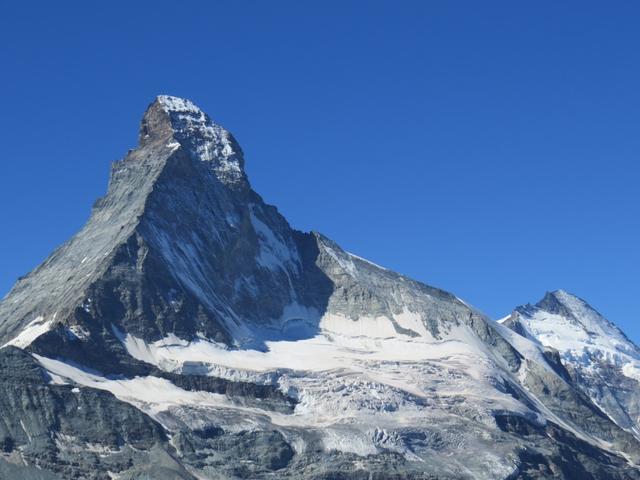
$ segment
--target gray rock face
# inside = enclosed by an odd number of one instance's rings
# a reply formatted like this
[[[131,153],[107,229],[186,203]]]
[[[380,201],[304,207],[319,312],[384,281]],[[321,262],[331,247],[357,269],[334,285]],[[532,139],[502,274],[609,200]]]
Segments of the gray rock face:
[[[243,153],[233,136],[188,100],[161,95],[150,105],[141,123],[139,146],[113,166],[107,194],[96,202],[89,220],[82,230],[18,283],[0,304],[0,405],[5,413],[0,424],[0,474],[11,478],[182,479],[225,478],[357,479],[640,478],[636,465],[640,444],[621,417],[613,417],[595,386],[611,387],[592,379],[590,386],[561,352],[547,349],[516,316],[501,326],[449,293],[423,284],[350,254],[322,234],[298,232],[252,189],[245,173]],[[550,297],[540,309],[566,316],[570,307]],[[624,409],[632,417],[632,401]]]
[[[0,349],[0,410],[4,413],[0,419],[1,458],[0,473],[5,472],[4,478],[77,478],[110,479],[109,473],[128,470],[136,464],[141,472],[149,471],[149,461],[167,459],[173,464],[172,473],[173,478],[187,472],[178,462],[172,460],[172,453],[165,433],[159,425],[137,409],[118,400],[107,391],[50,384],[50,377],[30,355],[14,347]]]

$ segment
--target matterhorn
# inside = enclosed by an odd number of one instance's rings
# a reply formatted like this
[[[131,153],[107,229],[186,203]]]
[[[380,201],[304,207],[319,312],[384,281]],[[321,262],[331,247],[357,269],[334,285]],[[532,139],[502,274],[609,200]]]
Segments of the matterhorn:
[[[86,225],[27,276],[20,278],[0,304],[0,478],[21,480],[86,479],[96,480],[311,479],[428,479],[432,480],[561,479],[640,479],[640,350],[621,331],[580,298],[563,291],[549,292],[539,304],[517,307],[511,315],[497,323],[451,293],[420,283],[348,252],[320,233],[297,231],[253,190],[244,169],[245,158],[236,138],[189,100],[161,95],[152,102],[142,117],[138,146],[112,166],[107,194],[95,202]]]

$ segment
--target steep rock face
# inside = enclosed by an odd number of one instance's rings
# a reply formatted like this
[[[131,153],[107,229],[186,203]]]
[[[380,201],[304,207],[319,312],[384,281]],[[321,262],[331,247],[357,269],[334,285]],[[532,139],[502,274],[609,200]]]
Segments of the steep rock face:
[[[87,314],[148,339],[158,338],[177,329],[176,333],[193,337],[198,332],[224,343],[244,340],[239,318],[260,323],[279,317],[284,306],[294,302],[301,266],[292,231],[273,207],[267,207],[249,187],[243,172],[237,173],[242,164],[242,153],[230,134],[215,124],[190,102],[170,97],[159,97],[149,108],[143,120],[140,147],[113,165],[108,194],[96,202],[91,218],[81,232],[59,249],[37,269],[17,284],[0,306],[0,316],[12,320],[3,322],[0,333],[5,342],[31,322],[72,325],[86,321]]]
[[[0,352],[31,371],[30,389],[42,397],[34,414],[20,408],[13,397],[22,395],[9,368],[0,372],[0,381],[8,388],[7,407],[20,420],[6,423],[8,445],[18,446],[2,458],[1,468],[32,473],[36,458],[56,445],[57,451],[42,468],[64,478],[93,477],[86,450],[99,440],[117,438],[118,453],[129,445],[124,462],[109,464],[109,471],[118,478],[427,478],[439,479],[572,478],[568,472],[580,462],[584,478],[637,478],[638,441],[608,418],[583,390],[575,388],[573,373],[558,355],[546,350],[522,328],[516,333],[494,322],[450,293],[417,282],[347,252],[322,234],[297,232],[253,191],[245,174],[243,153],[233,136],[188,100],[160,95],[148,108],[142,121],[138,147],[113,166],[107,194],[95,203],[90,219],[80,232],[16,285],[0,305]],[[69,419],[86,396],[101,406],[91,409],[111,437],[84,439],[94,428],[83,415]],[[17,428],[32,415],[39,435],[50,441],[37,441]],[[131,423],[131,432],[103,416]]]
[[[505,325],[545,347],[558,352],[563,364],[579,389],[620,426],[640,439],[640,349],[616,326],[601,315],[582,299],[561,290],[547,293],[538,304],[518,307],[510,316],[501,322]]]
[[[177,478],[190,478],[187,472],[173,457],[165,434],[160,425],[135,408],[119,401],[111,394],[102,390],[87,388],[78,389],[70,385],[58,385],[33,358],[15,347],[0,349],[0,409],[3,413],[0,423],[0,477],[13,479],[56,478],[83,478],[105,480],[112,478],[111,473],[134,469],[140,473],[153,475],[152,462],[164,463],[166,470]]]

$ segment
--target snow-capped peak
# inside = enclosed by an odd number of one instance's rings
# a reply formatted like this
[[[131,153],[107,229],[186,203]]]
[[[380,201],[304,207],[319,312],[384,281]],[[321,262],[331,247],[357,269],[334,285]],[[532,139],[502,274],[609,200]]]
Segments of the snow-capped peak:
[[[154,130],[159,131],[163,137],[172,142],[177,142],[182,146],[196,159],[211,164],[216,176],[225,184],[236,187],[249,185],[244,170],[244,163],[243,152],[231,133],[223,127],[215,122],[202,110],[191,101],[187,99],[168,95],[159,95],[149,108],[143,120],[143,125],[141,131],[141,143],[147,137],[154,135]],[[160,120],[156,119],[158,109],[164,114]]]
[[[189,112],[202,117],[204,122],[205,117],[205,113],[191,101],[184,98],[167,95],[159,95],[157,98],[158,103],[162,105],[168,113],[169,111],[178,112]]]
[[[640,350],[625,335],[618,327],[605,318],[585,301],[577,296],[562,290],[558,290],[551,292],[547,292],[543,298],[534,305],[529,304],[516,308],[513,314],[504,323],[512,328],[519,328],[520,333],[535,339],[545,346],[552,347],[571,356],[576,356],[587,350],[597,350],[609,357],[618,353],[624,353],[634,356],[640,356]]]
[[[579,297],[563,290],[558,290],[545,293],[545,297],[533,307],[520,307],[521,311],[537,311],[548,315],[537,315],[536,318],[544,318],[548,320],[554,316],[562,317],[571,324],[580,337],[585,335],[589,338],[603,337],[622,345],[630,344],[629,340],[619,328],[605,318],[585,301]]]
[[[534,305],[530,304],[516,308],[511,316],[501,322],[517,333],[546,347],[550,347],[558,351],[564,365],[574,372],[578,384],[595,403],[621,426],[640,438],[640,404],[637,392],[640,379],[640,350],[618,327],[608,320],[581,298],[562,290],[545,293],[544,298]]]

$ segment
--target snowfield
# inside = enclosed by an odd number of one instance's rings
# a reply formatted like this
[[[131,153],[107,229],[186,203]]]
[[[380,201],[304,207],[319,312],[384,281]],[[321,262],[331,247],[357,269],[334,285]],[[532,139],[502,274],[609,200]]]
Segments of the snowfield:
[[[494,428],[492,412],[496,410],[511,411],[534,418],[539,418],[510,395],[495,388],[501,380],[501,371],[490,357],[480,352],[472,335],[462,327],[447,340],[437,341],[428,336],[419,338],[337,335],[327,331],[311,338],[292,341],[266,341],[267,350],[234,349],[202,339],[187,341],[172,335],[153,343],[117,332],[130,356],[169,372],[206,374],[231,380],[277,385],[280,390],[298,400],[295,410],[290,415],[238,405],[224,396],[205,392],[188,392],[163,379],[155,377],[138,377],[131,379],[107,378],[96,372],[87,372],[78,366],[37,355],[39,363],[50,372],[56,383],[70,383],[109,391],[120,399],[136,406],[166,425],[173,425],[178,419],[193,426],[202,420],[202,412],[206,411],[207,417],[235,430],[257,422],[291,430],[292,438],[299,438],[296,429],[321,429],[324,448],[366,455],[377,453],[381,448],[391,449],[411,458],[415,455],[392,432],[397,429],[424,426],[451,415],[482,419],[488,428]],[[372,329],[373,335],[383,333]]]

